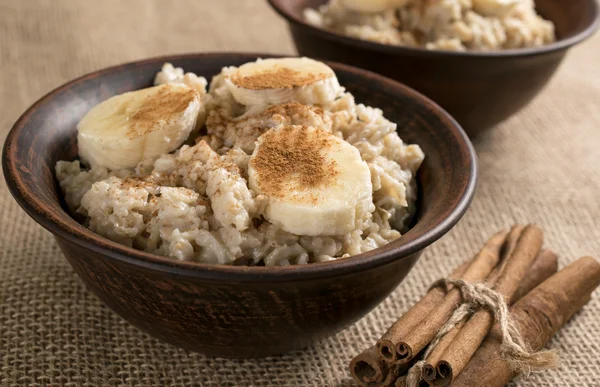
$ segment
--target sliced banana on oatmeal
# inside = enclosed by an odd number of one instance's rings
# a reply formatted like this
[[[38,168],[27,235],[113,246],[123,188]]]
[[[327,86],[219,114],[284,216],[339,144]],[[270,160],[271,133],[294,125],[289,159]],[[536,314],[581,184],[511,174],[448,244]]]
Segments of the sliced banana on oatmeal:
[[[510,11],[516,6],[523,2],[523,0],[472,0],[472,5],[474,10],[479,13],[486,16],[491,16],[502,17]]]
[[[397,8],[401,7],[408,3],[408,0],[342,0],[342,4],[348,9],[355,12],[366,13],[377,13],[385,11],[390,9]]]
[[[333,70],[323,63],[307,58],[281,58],[277,59],[261,59],[243,65],[227,74],[225,81],[235,100],[242,105],[255,106],[275,105],[294,101],[304,104],[323,104],[333,101],[340,93],[341,87]]]
[[[249,185],[254,191],[267,197],[268,201],[265,211],[265,218],[270,222],[293,234],[312,236],[341,235],[352,231],[374,211],[372,199],[372,186],[369,167],[362,159],[357,149],[343,140],[323,130],[312,127],[291,125],[270,129],[258,138],[257,144],[249,163]]]
[[[183,84],[165,84],[162,85],[117,95],[97,105],[89,111],[77,125],[79,154],[82,159],[93,167],[102,166],[113,170],[134,167],[141,161],[168,153],[180,147],[195,126],[200,108],[200,99],[197,91]]]

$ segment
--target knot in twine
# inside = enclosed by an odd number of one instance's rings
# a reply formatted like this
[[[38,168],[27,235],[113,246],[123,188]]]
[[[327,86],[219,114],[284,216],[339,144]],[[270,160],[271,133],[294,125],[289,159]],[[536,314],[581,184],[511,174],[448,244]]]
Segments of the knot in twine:
[[[524,342],[514,321],[510,315],[508,306],[503,296],[484,283],[470,283],[462,280],[443,278],[433,283],[430,288],[443,287],[447,293],[451,284],[460,291],[462,296],[462,305],[456,309],[448,321],[443,325],[430,344],[422,359],[427,358],[439,343],[441,339],[459,323],[468,316],[480,309],[485,308],[491,312],[499,325],[502,340],[500,350],[501,357],[506,361],[513,372],[527,376],[533,371],[542,371],[556,367],[558,363],[558,353],[554,350],[531,351],[530,347]],[[421,381],[422,370],[427,360],[420,360],[409,370],[406,380],[407,387],[417,387]]]

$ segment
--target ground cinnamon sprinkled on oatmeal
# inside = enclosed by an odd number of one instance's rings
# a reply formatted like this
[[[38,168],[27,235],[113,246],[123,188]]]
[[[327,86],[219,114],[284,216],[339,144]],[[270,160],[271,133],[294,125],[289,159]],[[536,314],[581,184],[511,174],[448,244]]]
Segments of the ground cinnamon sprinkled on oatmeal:
[[[330,146],[330,141],[335,141],[330,134],[320,129],[298,126],[288,126],[275,130],[263,134],[261,143],[251,161],[252,166],[258,174],[258,182],[263,193],[270,196],[281,197],[290,192],[290,184],[296,190],[318,186],[329,183],[339,173],[336,162],[332,160],[328,160],[321,154],[320,149]],[[310,202],[316,202],[317,198],[309,197]]]
[[[161,86],[157,92],[149,95],[143,103],[143,107],[130,116],[131,126],[125,137],[132,139],[138,138],[148,133],[154,128],[156,128],[156,123],[174,114],[180,113],[184,112],[193,101],[198,97],[198,92],[189,87],[184,93],[180,92],[180,86],[167,84]]]
[[[289,102],[283,104],[271,106],[264,111],[260,116],[270,117],[274,115],[278,115],[284,117],[290,117],[297,115],[303,117],[307,117],[311,112],[318,115],[323,117],[324,113],[322,109],[318,107],[305,105],[297,102]]]
[[[121,184],[120,184],[122,189],[139,188],[148,188],[153,186],[153,184],[140,179],[135,177],[126,177],[126,178],[122,180]]]
[[[308,85],[327,78],[331,75],[327,74],[319,73],[303,73],[299,71],[284,67],[276,67],[273,69],[260,73],[247,76],[242,76],[236,73],[230,77],[231,81],[236,85],[243,88],[253,90],[291,88]]]

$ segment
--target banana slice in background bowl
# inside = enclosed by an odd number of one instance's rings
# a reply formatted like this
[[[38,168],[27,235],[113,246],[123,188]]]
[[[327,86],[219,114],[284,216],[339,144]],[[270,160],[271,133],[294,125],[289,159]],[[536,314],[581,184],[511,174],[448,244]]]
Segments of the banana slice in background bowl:
[[[531,0],[472,0],[473,9],[477,12],[483,15],[489,16],[493,16],[502,17],[513,9],[520,4],[526,3]]]

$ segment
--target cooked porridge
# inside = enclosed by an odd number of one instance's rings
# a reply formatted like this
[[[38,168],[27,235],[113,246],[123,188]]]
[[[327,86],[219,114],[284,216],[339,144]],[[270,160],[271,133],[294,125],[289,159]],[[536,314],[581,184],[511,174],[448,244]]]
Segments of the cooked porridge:
[[[330,0],[327,4],[315,9],[306,9],[303,16],[307,22],[318,27],[328,29],[351,37],[385,44],[415,47],[423,47],[433,50],[467,51],[483,51],[532,47],[544,45],[555,41],[554,23],[544,19],[536,13],[534,0]]]
[[[397,238],[406,230],[415,212],[416,188],[415,175],[425,156],[418,145],[403,143],[396,131],[396,124],[386,119],[381,110],[358,103],[339,83],[333,70],[324,64],[307,58],[263,59],[237,67],[226,67],[208,84],[206,79],[166,63],[154,79],[156,86],[112,97],[93,108],[78,124],[79,161],[58,161],[55,171],[69,210],[83,218],[86,226],[96,233],[127,246],[180,260],[219,264],[248,265],[289,265],[328,261],[362,253],[384,245]]]

